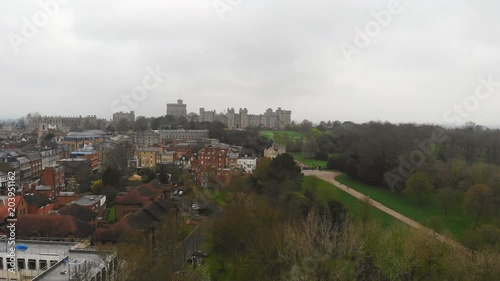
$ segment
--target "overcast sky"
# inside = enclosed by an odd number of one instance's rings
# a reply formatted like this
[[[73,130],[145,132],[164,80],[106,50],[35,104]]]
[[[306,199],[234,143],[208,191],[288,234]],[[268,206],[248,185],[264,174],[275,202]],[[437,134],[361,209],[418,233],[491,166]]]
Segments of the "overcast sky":
[[[180,96],[188,106],[188,112],[199,112],[200,107],[222,111],[230,107],[246,107],[250,113],[261,113],[267,108],[283,108],[292,110],[292,120],[335,120],[361,122],[372,120],[445,124],[471,121],[488,126],[499,126],[500,86],[493,81],[493,92],[483,89],[482,100],[472,98],[482,78],[500,82],[500,2],[492,0],[474,1],[467,0],[441,1],[419,0],[401,0],[395,11],[378,13],[386,20],[378,33],[375,12],[388,9],[390,0],[164,0],[71,1],[50,8],[51,15],[44,18],[44,9],[38,4],[56,1],[5,0],[0,2],[0,71],[1,99],[0,118],[23,116],[30,112],[39,112],[43,115],[96,115],[102,118],[111,118],[114,109],[133,109],[137,115],[158,116],[165,114],[167,102],[175,102]],[[143,100],[124,107],[121,97],[139,89],[148,78],[148,68],[161,70],[166,79],[148,91]],[[363,30],[368,26],[374,28],[367,45],[355,41],[356,28]],[[464,101],[470,104],[460,116],[449,111]],[[346,59],[346,45],[353,53]],[[39,30],[30,33],[31,23]]]

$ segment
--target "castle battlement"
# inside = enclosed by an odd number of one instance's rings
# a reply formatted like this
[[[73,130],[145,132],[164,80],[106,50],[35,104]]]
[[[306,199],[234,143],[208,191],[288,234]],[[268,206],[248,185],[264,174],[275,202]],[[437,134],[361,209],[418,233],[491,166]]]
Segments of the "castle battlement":
[[[200,108],[200,116],[199,118],[200,122],[210,122],[219,121],[224,123],[230,129],[241,129],[251,127],[263,127],[281,129],[291,124],[291,115],[292,111],[288,110],[284,110],[280,107],[275,111],[269,107],[263,114],[249,114],[247,108],[240,108],[237,113],[234,108],[228,108],[226,114],[221,114],[217,115],[215,111],[208,111],[204,108]]]

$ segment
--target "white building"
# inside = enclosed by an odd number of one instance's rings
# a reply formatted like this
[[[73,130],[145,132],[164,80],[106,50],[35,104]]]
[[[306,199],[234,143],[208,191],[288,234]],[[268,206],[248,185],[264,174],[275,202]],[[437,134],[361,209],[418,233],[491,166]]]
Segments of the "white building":
[[[20,240],[16,241],[16,245],[24,250],[16,250],[14,259],[15,268],[14,272],[7,271],[11,266],[9,263],[11,259],[7,250],[5,240],[2,241],[5,243],[0,243],[0,280],[32,280],[36,281],[41,280],[57,280],[61,281],[68,280],[94,280],[98,281],[107,280],[117,280],[116,270],[119,270],[115,253],[111,252],[98,252],[93,248],[88,246],[89,242],[75,243],[62,242],[22,241]]]
[[[237,165],[239,169],[245,172],[249,173],[253,173],[257,166],[257,158],[249,157],[243,157],[237,160]]]

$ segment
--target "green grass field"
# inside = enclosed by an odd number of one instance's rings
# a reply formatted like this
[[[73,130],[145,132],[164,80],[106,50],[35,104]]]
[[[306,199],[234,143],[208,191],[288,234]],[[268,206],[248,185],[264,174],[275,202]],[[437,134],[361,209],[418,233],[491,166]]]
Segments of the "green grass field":
[[[225,200],[224,195],[219,191],[218,191],[214,193],[214,198],[219,205],[221,206],[225,206],[227,204]]]
[[[288,153],[291,154],[294,158],[294,159],[310,167],[319,166],[322,168],[326,168],[327,162],[327,161],[318,160],[312,159],[305,159],[307,158],[303,157],[302,152],[291,152],[293,153]]]
[[[316,194],[319,199],[325,202],[331,200],[335,200],[341,202],[348,211],[351,216],[356,220],[361,220],[362,214],[363,205],[364,203],[347,193],[337,188],[329,183],[319,179],[315,183],[313,177],[307,176],[309,177],[304,177],[303,184],[304,187],[313,186]],[[401,223],[391,216],[373,207],[369,208],[368,218],[373,219],[379,221],[382,225],[386,227],[391,225],[396,222]]]
[[[388,207],[410,218],[423,224],[426,224],[429,219],[436,216],[442,220],[442,234],[449,235],[459,240],[463,240],[464,231],[473,223],[471,219],[464,216],[463,209],[459,206],[457,206],[448,210],[448,215],[445,215],[444,210],[435,204],[419,205],[404,195],[394,193],[389,190],[364,184],[350,178],[345,174],[337,177],[336,180],[366,195]]]
[[[276,136],[278,135],[285,134],[287,135],[289,139],[297,139],[304,138],[304,136],[302,133],[293,131],[274,131],[266,130],[262,130],[258,132],[260,133],[259,134],[268,138],[274,141]]]
[[[116,207],[114,204],[112,207],[108,207],[105,211],[103,215],[103,217],[107,220],[105,221],[111,222],[115,222],[116,218]]]

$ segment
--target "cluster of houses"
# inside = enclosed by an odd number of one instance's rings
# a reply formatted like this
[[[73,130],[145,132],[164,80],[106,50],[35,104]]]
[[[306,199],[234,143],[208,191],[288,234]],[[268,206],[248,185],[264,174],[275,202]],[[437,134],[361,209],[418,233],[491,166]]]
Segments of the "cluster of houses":
[[[51,140],[44,141],[37,145],[30,145],[24,140],[0,143],[0,237],[6,237],[10,234],[7,226],[9,215],[7,188],[9,184],[9,172],[15,172],[15,186],[17,191],[15,196],[16,238],[32,249],[44,249],[45,245],[51,245],[52,249],[60,249],[61,253],[54,253],[52,259],[46,258],[35,251],[17,261],[17,268],[35,280],[40,276],[49,275],[60,269],[71,268],[65,261],[73,256],[76,264],[82,265],[91,260],[99,260],[98,264],[92,266],[96,281],[110,274],[109,269],[116,267],[114,259],[105,260],[85,249],[91,246],[109,247],[117,243],[126,243],[138,235],[147,234],[152,242],[165,228],[176,233],[180,222],[181,207],[179,203],[171,199],[174,190],[172,182],[164,184],[157,180],[127,188],[127,192],[119,193],[113,201],[114,222],[104,222],[103,217],[108,204],[106,195],[80,195],[78,187],[89,182],[92,174],[102,170],[110,160],[110,153],[119,143],[126,143],[130,149],[125,152],[128,167],[133,170],[147,169],[166,164],[175,165],[192,173],[198,186],[205,187],[213,180],[227,184],[234,173],[253,173],[257,166],[257,156],[241,147],[222,143],[215,139],[210,139],[206,130],[185,130],[180,129],[169,131],[154,131],[117,135],[98,130],[65,133],[57,132]],[[13,280],[20,277],[9,273],[6,252],[0,254],[0,280],[9,278]],[[284,146],[274,145],[264,152],[264,156],[272,158],[284,152]]]

